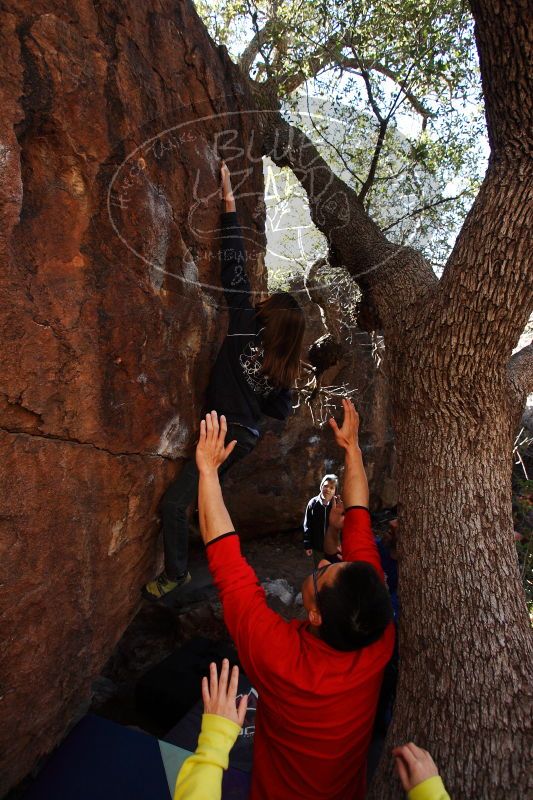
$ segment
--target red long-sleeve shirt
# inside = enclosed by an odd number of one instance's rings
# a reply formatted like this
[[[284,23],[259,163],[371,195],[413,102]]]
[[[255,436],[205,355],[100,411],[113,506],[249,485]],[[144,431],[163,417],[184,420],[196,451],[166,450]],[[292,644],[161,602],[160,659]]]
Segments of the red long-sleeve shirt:
[[[227,535],[211,542],[207,549],[210,570],[221,595],[226,625],[236,645],[242,665],[259,695],[256,717],[251,800],[359,800],[364,797],[366,785],[366,760],[384,669],[393,652],[394,628],[390,623],[380,640],[358,651],[342,652],[334,649],[310,632],[308,622],[287,621],[267,607],[265,594],[254,571],[241,554],[239,538],[235,535]],[[383,579],[379,556],[370,527],[370,516],[366,509],[355,507],[346,512],[343,534],[343,558],[348,561],[366,561],[372,564]]]

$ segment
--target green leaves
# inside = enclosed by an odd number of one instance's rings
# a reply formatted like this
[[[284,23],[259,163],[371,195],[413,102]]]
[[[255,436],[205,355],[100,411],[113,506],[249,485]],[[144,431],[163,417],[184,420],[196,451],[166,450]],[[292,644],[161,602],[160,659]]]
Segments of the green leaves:
[[[340,119],[345,133],[332,143],[325,134],[317,139],[319,127],[296,113],[295,122],[312,128],[313,139],[334,171],[357,191],[363,190],[364,205],[392,239],[402,242],[421,235],[423,250],[441,264],[484,172],[487,152],[480,96],[480,85],[471,16],[466,3],[449,0],[384,0],[376,3],[369,0],[285,0],[201,0],[196,4],[216,42],[225,44],[236,62],[246,52],[251,77],[261,83],[268,81],[274,85],[287,110],[300,108],[312,97],[315,109],[322,106],[324,116],[333,115]]]

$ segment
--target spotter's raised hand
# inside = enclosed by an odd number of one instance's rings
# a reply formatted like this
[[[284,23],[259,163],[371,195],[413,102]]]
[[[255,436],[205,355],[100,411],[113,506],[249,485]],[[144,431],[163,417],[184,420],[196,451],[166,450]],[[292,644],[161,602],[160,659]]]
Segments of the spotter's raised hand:
[[[439,774],[438,769],[429,753],[411,742],[391,750],[393,755],[397,772],[405,792],[409,792],[416,786],[426,780]]]
[[[340,428],[334,418],[329,419],[329,423],[334,433],[335,439],[338,445],[345,450],[358,445],[359,416],[351,400],[343,398],[342,402],[344,415],[342,425]]]
[[[229,679],[229,661],[224,658],[219,679],[217,675],[217,668],[215,663],[210,663],[210,676],[202,678],[202,697],[204,705],[204,713],[213,714],[227,718],[242,727],[245,717],[247,707],[248,695],[243,695],[237,707],[236,700],[238,685],[239,670],[237,666],[233,666]]]
[[[202,420],[200,426],[200,434],[196,449],[196,463],[199,471],[205,473],[211,471],[217,471],[219,466],[225,461],[233,450],[237,442],[233,440],[226,447],[225,442],[227,431],[227,425],[225,416],[221,414],[220,422],[216,410],[206,414],[205,420]]]

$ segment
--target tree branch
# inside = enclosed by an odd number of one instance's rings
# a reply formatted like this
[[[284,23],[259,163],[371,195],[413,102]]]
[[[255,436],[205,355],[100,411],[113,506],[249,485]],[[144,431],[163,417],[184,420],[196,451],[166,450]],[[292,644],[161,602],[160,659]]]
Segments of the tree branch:
[[[386,132],[388,124],[388,118],[380,120],[377,140],[368,174],[358,196],[360,201],[363,203],[367,195],[374,182],[376,172],[379,159],[385,139]]]
[[[306,85],[306,103],[309,120],[313,128],[325,144],[334,151],[345,169],[362,187],[363,181],[357,174],[349,163],[341,149],[330,139],[325,136],[324,132],[318,129],[314,120],[309,104],[309,94],[307,84]]]
[[[397,84],[414,110],[423,118],[423,128],[426,124],[428,119],[434,117],[435,113],[431,111],[407,88],[405,79],[401,78],[398,74],[379,61],[365,62],[358,58],[351,58],[342,56],[342,48],[352,44],[352,33],[348,31],[331,35],[323,44],[317,44],[315,52],[307,58],[307,63],[312,75],[316,77],[323,71],[330,68],[337,67],[362,74],[360,70],[375,71],[387,77]],[[269,19],[263,28],[257,32],[245,49],[239,60],[239,68],[248,75],[254,60],[275,30],[275,20]],[[308,79],[308,71],[301,68],[293,72],[281,73],[273,79],[280,93],[290,94]]]
[[[533,341],[517,352],[511,357],[508,368],[508,376],[512,391],[517,401],[523,406],[528,395],[533,393]]]
[[[511,356],[512,343],[516,342],[524,329],[533,308],[531,286],[533,282],[533,241],[530,210],[533,205],[533,165],[530,154],[533,148],[531,125],[533,94],[529,87],[529,64],[533,53],[526,0],[471,0],[480,64],[491,155],[485,179],[460,233],[444,270],[439,291],[448,308],[447,321],[450,326],[462,325],[469,317],[468,346],[478,350],[493,363],[507,363]]]
[[[475,35],[478,49],[488,133],[492,158],[524,156],[531,152],[531,121],[533,117],[533,93],[531,85],[531,64],[533,57],[533,41],[531,35],[531,12],[528,0],[469,0],[475,23]]]
[[[365,84],[366,89],[369,102],[375,116],[380,123],[384,121],[381,111],[374,97],[371,83],[370,78],[368,71],[360,68],[360,73],[362,77]]]
[[[450,202],[456,201],[466,194],[466,189],[458,194],[450,197],[439,198],[438,200],[428,203],[418,208],[399,217],[392,223],[381,230],[385,233],[406,219],[422,214],[426,211],[444,204]]]
[[[510,162],[500,159],[492,161],[476,199],[465,221],[444,269],[439,286],[439,295],[448,308],[446,318],[448,325],[463,327],[469,318],[468,345],[493,362],[500,361],[506,363],[511,356],[511,349],[524,330],[533,308],[533,258],[533,240],[530,212],[533,202],[533,164],[529,158],[523,157]],[[514,112],[509,107],[509,116]]]
[[[369,267],[367,250],[387,248],[388,243],[376,224],[369,218],[353,190],[337,177],[320,154],[314,143],[299,129],[291,125],[279,113],[275,112],[268,115],[268,128],[263,131],[263,153],[271,158],[280,167],[290,167],[309,197],[311,216],[318,229],[332,242],[338,237],[335,232],[356,219],[361,232],[360,241],[365,244],[359,249],[355,241],[352,246],[357,253],[363,267]]]
[[[312,73],[315,77],[325,70],[336,67],[362,76],[361,70],[368,72],[375,71],[392,80],[402,91],[413,110],[421,116],[423,120],[422,126],[424,130],[428,119],[434,118],[437,114],[430,110],[409,90],[405,87],[401,78],[393,71],[380,62],[364,63],[352,58],[331,58],[331,54],[325,54],[321,61],[318,56],[312,62],[317,71]],[[307,75],[302,71],[287,78],[279,81],[280,89],[282,86],[284,92],[289,93],[294,91],[307,79]]]
[[[245,48],[238,61],[239,68],[249,77],[249,73],[255,59],[269,39],[275,27],[275,20],[269,18],[262,29],[257,30],[253,37]]]
[[[337,66],[360,75],[362,69],[368,72],[375,71],[392,80],[402,91],[415,112],[419,114],[426,123],[428,119],[436,116],[435,112],[430,111],[407,87],[404,80],[396,73],[385,65],[380,62],[365,63],[358,58],[344,58]]]
[[[316,44],[316,51],[305,59],[309,70],[305,70],[298,62],[298,69],[293,72],[286,71],[284,76],[280,75],[278,86],[280,90],[287,94],[294,92],[302,83],[306,82],[309,76],[309,72],[316,78],[324,69],[336,66],[341,57],[342,48],[351,40],[351,34],[344,31],[340,34],[337,32],[329,36],[325,43],[320,44]],[[308,36],[308,41],[315,44]]]
[[[395,324],[408,317],[412,307],[424,300],[427,307],[428,296],[436,289],[437,280],[429,264],[420,253],[407,247],[399,247],[389,242],[365,210],[355,191],[338,178],[321,156],[313,142],[300,130],[290,125],[279,112],[264,112],[262,118],[263,154],[269,156],[279,167],[289,167],[301,184],[309,199],[311,217],[315,225],[327,238],[330,249],[330,259],[346,268],[368,295],[384,324]]]

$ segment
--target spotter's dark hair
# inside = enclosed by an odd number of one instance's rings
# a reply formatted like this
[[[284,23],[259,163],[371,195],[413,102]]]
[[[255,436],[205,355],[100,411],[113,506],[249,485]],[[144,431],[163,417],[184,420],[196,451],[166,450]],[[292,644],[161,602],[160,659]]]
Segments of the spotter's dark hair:
[[[388,590],[373,566],[369,562],[355,561],[338,570],[338,574],[333,584],[322,587],[318,595],[319,610],[322,618],[320,633],[321,639],[334,648],[341,651],[351,651],[360,649],[378,640],[394,617]]]

